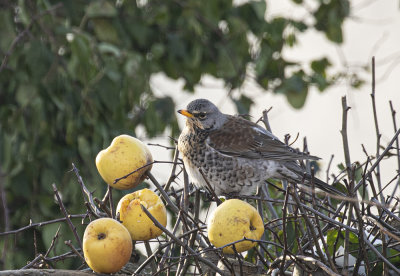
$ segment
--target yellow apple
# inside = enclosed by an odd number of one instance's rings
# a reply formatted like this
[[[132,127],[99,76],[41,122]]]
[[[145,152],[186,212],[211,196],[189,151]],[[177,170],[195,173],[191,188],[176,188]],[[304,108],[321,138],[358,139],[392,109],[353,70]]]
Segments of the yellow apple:
[[[84,257],[89,267],[94,271],[98,273],[117,273],[129,260],[132,253],[132,241],[129,232],[122,224],[115,220],[110,218],[101,218],[93,221],[86,227],[83,238],[83,247]]]
[[[124,190],[132,188],[141,183],[145,178],[145,172],[151,169],[152,165],[145,166],[153,161],[152,156],[147,146],[139,140],[129,135],[122,135],[115,137],[109,147],[99,152],[96,158],[96,166],[100,174],[106,183],[114,188]],[[135,170],[139,170],[127,177],[114,184],[116,179],[127,175]]]
[[[143,189],[138,191],[128,194],[121,198],[118,204],[116,211],[122,224],[127,228],[133,240],[144,241],[157,237],[163,233],[161,229],[157,227],[143,211],[140,205],[144,205],[147,209],[158,222],[164,226],[167,224],[167,215],[165,206],[161,199],[152,191],[148,189]]]
[[[213,245],[217,247],[221,247],[225,245],[242,239],[245,237],[251,239],[259,240],[264,232],[264,224],[259,214],[255,208],[248,203],[238,199],[231,199],[225,201],[215,209],[209,218],[208,223],[208,238]],[[243,241],[235,243],[235,247],[238,252],[242,252],[248,250],[256,245],[257,243],[249,241]],[[233,254],[234,252],[232,245],[227,247],[224,247],[223,252]]]

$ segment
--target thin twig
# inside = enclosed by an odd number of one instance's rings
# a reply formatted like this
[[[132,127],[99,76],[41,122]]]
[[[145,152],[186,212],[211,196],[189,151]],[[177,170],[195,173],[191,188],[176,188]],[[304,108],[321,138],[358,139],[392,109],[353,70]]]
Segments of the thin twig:
[[[150,162],[138,168],[131,172],[126,175],[119,178],[116,178],[113,183],[114,184],[115,184],[121,180],[124,179],[128,178],[131,175],[145,168],[153,165],[154,164],[173,164],[173,162],[169,161],[159,161],[155,160],[155,161]],[[147,172],[149,172],[148,170]]]
[[[163,198],[167,203],[173,210],[175,213],[179,213],[179,209],[170,199],[168,195],[155,178],[151,173],[152,172],[148,171],[146,173],[149,178],[156,187],[161,194]]]
[[[46,258],[47,258],[49,254],[54,247],[57,239],[58,239],[61,227],[61,226],[60,224],[53,238],[51,243],[44,256]]]
[[[379,158],[380,154],[380,144],[381,134],[379,128],[377,113],[375,95],[375,57],[372,57],[372,91],[370,95],[371,97],[373,112],[374,123],[375,127],[376,137],[376,158]],[[382,191],[381,184],[380,169],[380,165],[378,164],[375,171],[379,191]],[[384,196],[380,194],[380,199],[383,204],[384,201]]]
[[[100,211],[97,207],[93,200],[93,195],[87,188],[84,183],[82,178],[79,173],[79,171],[76,167],[74,163],[72,163],[72,167],[75,174],[77,178],[79,185],[80,183],[81,190],[84,196],[85,205],[90,208],[87,209],[96,217],[102,217],[106,216],[106,214]]]
[[[326,171],[326,183],[330,183],[329,182],[330,177],[329,179],[329,173],[333,159],[334,159],[334,155],[332,154],[329,161]]]
[[[84,258],[79,252],[73,245],[71,241],[72,240],[68,240],[68,241],[63,242],[72,249],[71,250],[85,263],[86,262]]]
[[[287,208],[288,204],[287,204],[289,197],[289,189],[287,189],[285,195],[284,203],[282,209],[282,222],[283,242],[284,246],[283,253],[283,259],[284,261],[281,263],[280,270],[281,275],[284,275],[285,258],[286,258],[287,252],[288,251],[287,236],[286,226],[287,220],[286,222],[287,214]]]
[[[256,200],[258,213],[259,213],[262,220],[264,223],[264,213],[263,202],[260,198],[260,200]],[[258,186],[257,189],[257,194],[261,199],[263,196],[262,187],[260,186]],[[264,231],[261,237],[261,240],[266,240],[266,235],[265,231]],[[262,259],[264,258],[265,254],[264,250],[262,247],[260,251],[261,256],[263,256]]]
[[[347,112],[351,108],[347,106],[346,96],[342,96],[342,108],[343,112],[342,119],[342,127],[341,131],[343,144],[344,153],[346,168],[348,175],[349,177],[351,173],[351,163],[350,154],[347,136]]]
[[[12,234],[17,234],[26,230],[31,229],[29,228],[41,227],[45,225],[51,224],[59,222],[63,222],[67,220],[66,216],[62,218],[58,218],[53,220],[36,223],[31,223],[28,225],[15,230],[12,230],[0,233],[0,236],[4,236]],[[70,219],[75,218],[83,218],[87,216],[87,214],[77,214],[73,215],[69,215],[69,217]]]
[[[171,150],[175,149],[175,147],[169,147],[164,145],[153,143],[147,143],[147,145],[154,146],[156,146],[161,147],[166,149]]]
[[[395,132],[397,129],[396,116],[396,112],[394,108],[393,109],[392,101],[389,101],[391,111],[394,130]],[[396,152],[398,167],[398,173],[400,173],[400,149],[399,140],[400,139],[396,138],[396,148],[397,154]],[[388,204],[390,204],[390,203],[394,197],[395,194],[400,185],[400,178],[398,178],[398,180],[396,184],[393,189],[393,191],[389,200]]]
[[[149,242],[150,241],[146,241],[144,242],[146,251],[148,258],[149,258],[153,255]],[[154,260],[150,262],[150,266],[152,271],[152,274],[155,274],[157,270]]]
[[[115,219],[115,211],[114,204],[112,196],[112,190],[113,188],[109,185],[108,184],[108,188],[109,202],[110,208],[111,218]]]
[[[53,190],[57,199],[60,208],[66,219],[68,225],[72,231],[74,235],[76,240],[78,243],[80,247],[82,247],[82,243],[80,238],[76,230],[76,228],[73,224],[70,218],[70,216],[67,212],[63,203],[59,195],[57,188],[55,184],[52,184]]]
[[[269,113],[272,109],[272,107],[270,107],[270,108],[263,111],[263,115],[261,120],[264,124],[265,128],[270,132],[272,132],[268,117],[268,111]]]
[[[23,267],[20,269],[22,270],[30,268],[34,266],[38,261],[43,260],[44,260],[44,258],[42,254],[37,255],[34,259],[35,260],[33,260]]]
[[[168,192],[170,186],[175,179],[177,175],[176,174],[176,168],[178,163],[179,153],[178,147],[176,146],[175,148],[173,160],[173,166],[171,170],[170,176],[164,188],[165,191]]]

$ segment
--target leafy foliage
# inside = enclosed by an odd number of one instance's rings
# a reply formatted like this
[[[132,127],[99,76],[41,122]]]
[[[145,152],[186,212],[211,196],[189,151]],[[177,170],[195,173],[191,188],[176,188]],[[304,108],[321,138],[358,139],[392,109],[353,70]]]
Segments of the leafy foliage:
[[[54,218],[58,207],[49,199],[52,195],[51,183],[57,183],[67,207],[71,212],[79,212],[82,207],[76,203],[79,188],[69,170],[71,162],[77,163],[90,187],[99,189],[100,179],[95,169],[94,159],[98,151],[108,145],[114,136],[123,133],[135,135],[136,126],[143,126],[150,138],[165,132],[176,137],[179,131],[175,115],[175,105],[171,97],[156,97],[149,82],[152,76],[161,72],[170,78],[184,80],[186,90],[193,91],[205,73],[223,80],[229,89],[240,88],[250,71],[254,71],[255,79],[262,88],[286,95],[290,104],[297,108],[303,106],[310,86],[315,85],[323,91],[342,75],[330,76],[327,72],[331,64],[327,58],[311,61],[311,71],[304,65],[285,59],[281,54],[285,48],[294,46],[299,35],[307,30],[316,29],[322,32],[335,44],[343,41],[342,24],[351,11],[347,0],[329,1],[318,1],[316,10],[310,14],[316,23],[311,25],[290,18],[265,16],[267,8],[265,1],[250,1],[237,5],[229,0],[201,1],[155,1],[60,1],[42,0],[38,1],[3,1],[0,5],[0,50],[4,57],[0,70],[0,171],[5,176],[4,187],[10,220],[8,227],[14,229],[26,224],[31,218],[34,222]],[[20,267],[33,256],[32,235],[17,238],[18,258],[9,257],[4,268]],[[248,111],[253,101],[241,94],[235,101],[240,112]],[[43,231],[37,246],[46,246],[55,229]]]

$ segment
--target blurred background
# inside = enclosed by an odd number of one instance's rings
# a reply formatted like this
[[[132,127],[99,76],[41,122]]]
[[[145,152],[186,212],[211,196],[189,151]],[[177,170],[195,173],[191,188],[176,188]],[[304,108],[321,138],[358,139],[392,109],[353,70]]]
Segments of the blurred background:
[[[289,133],[293,140],[299,135],[293,146],[301,148],[305,136],[311,153],[321,157],[319,176],[324,179],[329,160],[334,155],[330,172],[339,173],[338,164],[343,163],[343,148],[340,132],[342,121],[341,96],[347,96],[349,111],[348,130],[352,163],[366,160],[361,144],[369,155],[375,156],[377,145],[371,99],[371,58],[376,57],[376,104],[382,147],[386,146],[394,134],[390,101],[399,113],[400,99],[397,82],[400,75],[400,18],[398,1],[295,0],[289,1],[232,1],[226,0],[202,1],[189,0],[157,1],[148,0],[128,1],[4,1],[0,2],[0,162],[0,233],[19,228],[32,223],[63,217],[53,197],[52,183],[57,185],[66,207],[71,214],[85,213],[80,189],[70,163],[77,166],[87,186],[98,197],[102,197],[107,187],[96,170],[94,161],[98,152],[109,145],[114,137],[123,133],[138,137],[144,142],[172,146],[184,124],[184,118],[178,116],[176,110],[185,107],[192,99],[205,98],[212,100],[223,112],[233,114],[250,114],[257,121],[264,109],[273,108],[268,112],[273,133],[281,139]],[[49,247],[59,224],[50,225],[14,235],[0,235],[0,269],[20,268]],[[387,192],[391,194],[397,182],[397,164],[395,158],[382,163],[381,173],[383,185],[395,178]],[[169,165],[154,164],[152,172],[161,184],[168,179]],[[171,151],[151,145],[154,160],[171,160]],[[62,224],[61,241],[72,239],[72,233]],[[60,241],[51,254],[56,255],[69,249]],[[80,262],[66,260],[59,267],[76,268]],[[132,191],[116,192],[114,199]],[[77,230],[83,234],[83,226]]]

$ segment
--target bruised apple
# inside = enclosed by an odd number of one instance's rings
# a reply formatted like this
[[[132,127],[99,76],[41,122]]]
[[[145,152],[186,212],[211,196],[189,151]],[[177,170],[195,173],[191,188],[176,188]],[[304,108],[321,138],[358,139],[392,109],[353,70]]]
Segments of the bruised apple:
[[[126,195],[120,199],[116,210],[120,220],[122,223],[128,230],[133,240],[144,241],[157,237],[162,234],[162,230],[156,226],[153,222],[143,211],[140,205],[144,206],[161,225],[166,226],[167,222],[167,215],[165,206],[161,199],[152,191],[146,188]]]

